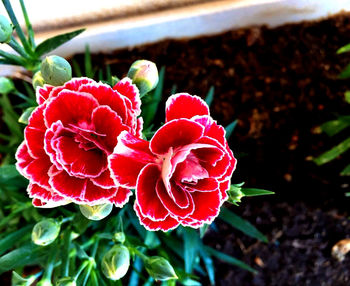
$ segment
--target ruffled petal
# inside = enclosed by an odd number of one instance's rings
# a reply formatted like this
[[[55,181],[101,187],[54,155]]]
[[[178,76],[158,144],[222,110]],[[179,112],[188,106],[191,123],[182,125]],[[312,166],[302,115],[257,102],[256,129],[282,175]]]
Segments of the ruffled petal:
[[[107,199],[112,198],[110,197],[115,196],[118,191],[118,188],[113,188],[105,189],[98,186],[94,184],[91,180],[87,180],[86,187],[84,194],[84,196],[81,196],[80,199],[81,201],[85,202],[90,205],[94,205],[99,204],[102,202],[107,202]]]
[[[17,163],[16,162],[16,167],[19,172],[20,173],[27,178],[28,178],[28,175],[27,175],[25,170],[28,165],[34,160],[29,154],[27,145],[25,141],[23,141],[18,147],[15,155]]]
[[[75,91],[62,90],[58,96],[49,101],[46,108],[44,112],[44,116],[46,124],[48,127],[56,121],[60,120],[64,126],[68,126],[70,124],[85,128],[89,124],[91,120],[91,116],[92,112],[98,105],[98,101],[92,96],[88,94],[84,93],[79,93]]]
[[[119,187],[115,195],[111,197],[108,199],[111,203],[115,204],[115,206],[119,207],[123,207],[129,200],[129,198],[132,194],[133,193],[129,190],[125,188]]]
[[[45,105],[41,105],[34,110],[29,118],[28,125],[25,129],[24,134],[25,139],[27,143],[29,153],[35,158],[42,156],[45,152],[43,146],[44,137],[46,129],[46,127],[44,123],[44,119],[43,114],[45,107]]]
[[[137,181],[136,192],[136,202],[140,208],[140,212],[146,217],[154,221],[164,220],[168,216],[169,212],[164,207],[157,195],[156,188],[157,183],[160,179],[160,171],[157,165],[149,164],[144,167],[140,173]]]
[[[165,187],[162,180],[158,180],[156,187],[156,191],[159,199],[167,210],[174,216],[181,218],[184,218],[190,215],[194,212],[195,207],[191,196],[179,188],[175,185],[171,185],[174,190],[172,190],[173,197],[170,196]],[[188,197],[186,202],[184,196]],[[176,199],[176,202],[173,200]]]
[[[169,149],[172,148],[174,149],[183,146],[190,144],[195,142],[202,136],[204,128],[199,124],[191,121],[187,119],[177,119],[169,122],[162,126],[154,135],[150,142],[150,150],[154,153],[160,155],[168,153]]]
[[[153,155],[149,150],[149,143],[146,141],[136,137],[129,133],[124,131],[120,135],[118,138],[118,142],[115,148],[113,153],[108,158],[109,164],[109,168],[112,174],[112,177],[116,183],[122,186],[129,188],[135,188],[136,184],[137,178],[140,172],[145,166],[146,164],[154,162],[156,158]]]
[[[175,94],[169,97],[166,103],[166,122],[175,119],[186,118],[190,119],[194,116],[203,115],[209,115],[209,109],[207,104],[201,98],[197,96],[193,96],[187,93],[178,93],[180,94]]]
[[[82,85],[79,89],[80,92],[87,93],[91,95],[98,101],[99,105],[107,105],[121,117],[124,124],[127,119],[127,110],[125,101],[123,97],[117,92],[112,89],[109,85],[100,83],[94,83],[96,82],[84,85]]]
[[[140,222],[147,230],[152,231],[156,231],[161,230],[165,232],[176,228],[179,224],[179,222],[175,219],[170,216],[171,215],[166,216],[164,220],[153,221],[147,217],[143,216],[138,205],[137,205],[135,201],[134,208],[136,213],[138,217]]]
[[[126,97],[131,101],[133,110],[137,116],[141,114],[141,101],[138,88],[133,84],[132,83],[131,79],[128,78],[124,78],[118,82],[113,88],[113,89],[117,91],[121,94]]]
[[[25,169],[23,169],[23,173],[24,173],[26,178],[27,178],[33,182],[44,188],[50,188],[49,182],[49,178],[48,173],[51,166],[52,165],[50,161],[48,156],[46,156],[41,158],[35,159],[30,163],[27,165]]]
[[[116,187],[116,185],[112,178],[111,179],[111,174],[109,169],[106,169],[101,175],[95,178],[90,178],[91,181],[96,185],[102,188],[106,188],[105,189]]]
[[[118,137],[121,132],[127,130],[129,132],[130,128],[122,123],[122,118],[108,106],[100,106],[93,111],[92,118],[92,122],[95,128],[95,131],[100,134],[103,134],[103,136],[99,136],[96,140],[100,146],[110,154],[112,152],[118,141],[117,137]]]
[[[198,180],[198,182],[194,184],[185,183],[183,184],[185,189],[190,192],[196,192],[194,191],[205,192],[211,192],[216,191],[218,190],[220,185],[218,181],[216,179],[212,178],[204,178],[206,179],[202,179]]]
[[[45,84],[44,85],[43,87],[37,87],[36,90],[36,100],[39,105],[43,104],[49,97],[52,90],[53,90],[54,86],[49,85]]]

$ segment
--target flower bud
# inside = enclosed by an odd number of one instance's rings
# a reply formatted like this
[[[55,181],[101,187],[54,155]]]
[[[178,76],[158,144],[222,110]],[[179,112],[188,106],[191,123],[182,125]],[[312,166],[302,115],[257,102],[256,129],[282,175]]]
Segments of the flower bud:
[[[60,225],[56,220],[52,219],[46,219],[37,223],[34,227],[32,231],[32,240],[35,244],[43,246],[50,244],[56,239],[59,234],[60,230]]]
[[[35,285],[40,286],[53,286],[53,285],[50,280],[46,279],[43,279],[41,280]]]
[[[77,285],[75,279],[71,277],[64,277],[60,279],[56,282],[56,286],[75,286]]]
[[[119,243],[124,243],[125,241],[125,236],[124,232],[116,232],[114,235],[114,241],[118,242]]]
[[[79,208],[82,214],[87,218],[91,220],[97,220],[95,221],[101,220],[106,217],[111,213],[113,206],[112,204],[103,204],[99,205],[95,205],[93,206],[85,205],[79,205]]]
[[[131,66],[128,72],[127,76],[132,79],[133,82],[138,88],[142,97],[144,95],[156,87],[157,84],[159,79],[158,75],[158,71],[156,66],[153,62],[145,60],[136,60]]]
[[[13,30],[13,28],[11,24],[7,18],[5,16],[1,15],[0,16],[0,43],[7,43],[10,41]]]
[[[102,260],[102,264],[101,265],[102,271],[106,277],[112,280],[118,280],[125,276],[129,268],[130,264],[130,254],[128,248],[122,245],[116,245],[110,249],[104,256]]]
[[[35,89],[39,86],[43,86],[45,83],[45,81],[42,75],[41,71],[39,71],[35,73],[32,79],[32,84],[34,89]]]
[[[148,273],[156,280],[164,281],[172,279],[176,279],[178,278],[173,268],[169,262],[165,258],[158,256],[153,256],[146,259],[145,263],[145,267]]]
[[[41,65],[41,73],[44,80],[47,83],[54,86],[59,86],[70,80],[72,77],[72,70],[70,64],[64,58],[54,55],[46,57],[42,62]]]
[[[241,200],[245,195],[241,190],[241,188],[242,184],[238,184],[236,185],[231,185],[230,189],[227,192],[227,193],[229,197],[228,201],[233,204],[237,205],[237,207],[239,202],[240,204]]]
[[[9,79],[5,77],[0,77],[0,94],[7,94],[11,92],[11,91],[15,89],[13,82]]]

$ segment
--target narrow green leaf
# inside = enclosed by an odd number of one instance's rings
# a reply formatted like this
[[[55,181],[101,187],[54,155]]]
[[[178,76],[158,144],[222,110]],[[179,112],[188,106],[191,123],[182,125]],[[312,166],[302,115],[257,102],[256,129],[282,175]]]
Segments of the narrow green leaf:
[[[198,254],[199,239],[199,235],[198,234],[194,229],[190,228],[184,228],[183,238],[184,240],[184,251],[185,271],[188,273],[192,273],[196,258]]]
[[[270,195],[274,194],[274,192],[262,189],[252,188],[241,188],[241,191],[244,195],[248,197],[253,196]]]
[[[215,270],[213,261],[209,254],[206,251],[203,246],[202,244],[200,248],[199,247],[199,252],[204,264],[208,274],[209,280],[211,285],[215,285]]]
[[[41,261],[46,258],[46,257],[49,252],[47,247],[43,247],[35,245],[31,243],[10,252],[0,257],[0,274],[13,269],[24,266],[37,264]]]
[[[224,253],[216,250],[210,247],[206,246],[204,246],[204,247],[208,254],[209,254],[223,261],[224,262],[237,266],[241,268],[249,271],[255,274],[257,274],[257,271],[242,261]]]
[[[207,106],[211,106],[212,102],[214,98],[214,94],[215,90],[214,86],[211,86],[209,90],[205,99],[205,102],[209,105]]]
[[[30,21],[28,15],[25,5],[23,0],[20,0],[20,3],[22,11],[24,17],[27,30],[28,38],[29,45],[33,48],[35,48],[34,36],[34,32]]]
[[[350,77],[350,64],[348,64],[342,71],[338,76],[339,79],[345,79]]]
[[[12,233],[7,235],[7,236],[0,240],[0,255],[1,255],[7,251],[14,246],[14,245],[22,240],[27,237],[27,235],[31,233],[33,226],[34,225],[28,225],[24,227],[23,227],[16,231]]]
[[[76,77],[82,77],[82,72],[80,67],[77,61],[77,59],[76,61],[73,57],[72,62],[72,66],[73,72]]]
[[[341,143],[334,147],[330,150],[313,159],[313,160],[317,165],[321,165],[327,163],[336,158],[340,155],[346,151],[350,148],[350,138],[347,138],[347,139],[341,142]]]
[[[15,165],[4,165],[0,167],[0,183],[5,183],[10,180],[14,178],[19,177],[21,176],[17,170]]]
[[[200,231],[200,238],[202,239],[204,236],[207,230],[208,230],[210,226],[209,224],[205,224],[199,229]]]
[[[225,134],[226,139],[229,139],[233,132],[238,122],[238,120],[235,120],[227,126],[225,127],[226,135]]]
[[[224,206],[221,210],[219,217],[221,219],[235,228],[252,237],[267,243],[268,241],[267,237],[264,235],[259,231],[250,223],[246,220],[243,219],[226,208]]]
[[[333,136],[337,134],[343,130],[344,129],[350,126],[350,116],[340,116],[338,119],[334,120],[328,121],[324,123],[320,126],[321,130],[327,134],[329,136]]]
[[[30,107],[26,109],[22,114],[18,120],[18,122],[24,124],[28,124],[28,120],[30,116],[36,107]]]
[[[342,170],[341,175],[344,176],[350,176],[350,164],[348,165]]]
[[[53,50],[72,39],[82,33],[85,29],[80,29],[71,32],[55,36],[44,41],[38,45],[35,49],[35,53],[37,57],[40,57],[49,52]]]
[[[346,91],[344,94],[345,98],[345,101],[350,104],[350,91]]]
[[[94,74],[94,72],[92,66],[92,62],[90,50],[89,45],[86,45],[85,48],[84,60],[85,72],[85,76],[89,78],[93,78]]]
[[[19,65],[24,66],[26,62],[24,58],[21,57],[14,54],[11,54],[2,50],[0,50],[0,55],[4,60],[3,60],[5,63],[5,60],[9,63],[14,63],[15,65]]]
[[[350,51],[350,43],[338,49],[336,53],[338,54],[345,53]]]

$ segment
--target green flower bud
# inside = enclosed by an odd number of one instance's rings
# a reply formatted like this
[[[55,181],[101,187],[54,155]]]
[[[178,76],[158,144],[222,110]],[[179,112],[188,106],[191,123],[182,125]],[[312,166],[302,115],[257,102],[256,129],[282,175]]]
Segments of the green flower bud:
[[[102,271],[107,278],[115,281],[120,279],[125,276],[129,268],[130,264],[130,254],[128,248],[122,245],[116,245],[110,249],[103,257],[101,265]]]
[[[113,208],[113,205],[111,204],[103,204],[101,205],[96,205],[92,206],[86,205],[79,205],[79,208],[82,214],[87,218],[91,220],[97,220],[95,221],[101,220],[106,217],[110,214]]]
[[[59,235],[60,229],[60,225],[56,220],[52,219],[44,219],[36,224],[33,229],[32,232],[32,240],[35,244],[39,245],[44,246],[51,244],[57,237]]]
[[[13,82],[9,79],[5,77],[0,77],[0,94],[7,94],[11,92],[11,91],[15,89]]]
[[[246,195],[241,191],[241,186],[244,184],[240,183],[242,184],[231,185],[230,189],[227,192],[227,193],[229,197],[228,201],[233,204],[238,206],[238,203],[240,203],[242,198]]]
[[[54,86],[60,86],[71,79],[72,77],[72,70],[70,64],[63,58],[58,56],[52,55],[54,56],[49,56],[44,59],[41,64],[41,73],[44,80],[47,83]]]
[[[41,280],[35,285],[40,286],[53,286],[53,284],[48,279],[44,279],[42,280]]]
[[[156,87],[159,79],[157,67],[156,66],[153,62],[145,60],[136,60],[131,66],[129,70],[127,75],[133,82],[138,88],[140,92],[140,96],[144,95]]]
[[[1,15],[0,16],[0,43],[7,43],[10,41],[13,30],[13,28],[11,24],[7,18],[5,16]]]
[[[75,286],[77,285],[75,279],[71,277],[64,277],[60,279],[56,282],[56,286]]]
[[[35,73],[32,79],[32,84],[34,89],[35,89],[39,86],[43,86],[45,83],[45,81],[42,75],[41,71],[39,71]]]
[[[156,280],[164,281],[172,279],[176,279],[178,278],[173,268],[169,262],[165,258],[158,256],[152,256],[145,260],[145,267],[148,273]]]
[[[114,235],[114,241],[121,243],[124,243],[125,241],[125,236],[124,232],[116,232]]]

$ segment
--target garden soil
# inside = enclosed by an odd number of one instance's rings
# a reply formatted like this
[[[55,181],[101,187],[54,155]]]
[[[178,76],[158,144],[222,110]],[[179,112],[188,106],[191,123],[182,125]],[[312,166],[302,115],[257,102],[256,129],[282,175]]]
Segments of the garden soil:
[[[114,75],[123,76],[119,71],[127,71],[133,61],[141,58],[153,61],[160,67],[165,66],[165,96],[160,109],[164,111],[164,102],[172,90],[198,95],[204,98],[211,86],[215,88],[214,100],[211,106],[211,114],[221,124],[225,126],[237,119],[238,123],[230,139],[230,145],[238,160],[237,169],[232,179],[233,183],[245,182],[246,187],[264,188],[275,192],[274,196],[244,198],[239,207],[231,206],[232,210],[252,223],[268,237],[270,243],[263,243],[249,237],[221,222],[216,222],[217,231],[212,230],[204,237],[205,242],[217,249],[241,259],[259,271],[254,275],[246,271],[215,260],[217,285],[350,285],[350,253],[340,262],[331,253],[332,248],[338,241],[350,237],[350,198],[345,197],[345,192],[350,190],[350,178],[338,175],[350,162],[350,155],[346,154],[326,165],[318,166],[311,160],[340,142],[350,134],[341,134],[331,138],[320,132],[319,126],[327,120],[335,119],[337,115],[350,115],[350,105],[344,101],[344,92],[350,88],[350,80],[339,79],[338,75],[350,62],[350,54],[336,55],[337,49],[350,42],[350,15],[342,14],[325,20],[286,25],[271,29],[264,27],[254,27],[232,31],[219,35],[187,40],[165,40],[158,43],[126,50],[117,51],[108,55],[95,55],[92,61],[101,63],[101,68],[109,63]],[[164,119],[163,111],[158,114],[159,123]],[[209,285],[208,281],[203,277],[202,285]]]

